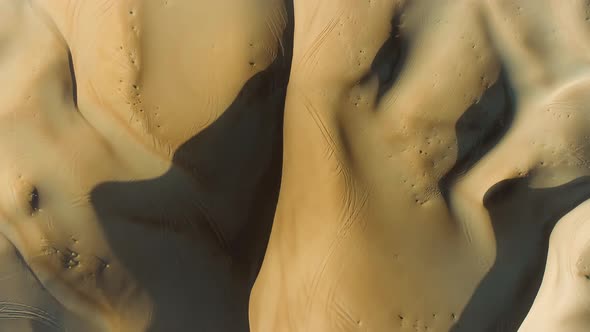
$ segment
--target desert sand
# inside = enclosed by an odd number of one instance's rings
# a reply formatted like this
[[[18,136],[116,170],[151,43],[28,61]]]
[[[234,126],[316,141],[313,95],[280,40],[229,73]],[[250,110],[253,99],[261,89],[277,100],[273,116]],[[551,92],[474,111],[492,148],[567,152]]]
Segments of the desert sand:
[[[285,109],[284,160],[279,200],[266,257],[250,298],[250,323],[253,331],[516,331],[529,310],[542,279],[550,232],[561,217],[589,197],[588,92],[588,5],[580,1],[379,1],[299,0],[295,2],[294,53]],[[541,322],[529,331],[567,331],[567,325],[588,330],[588,310],[583,301],[560,297],[561,301],[575,307],[564,309],[562,317],[568,324],[543,325],[545,305],[530,317]],[[560,295],[547,295],[545,303]],[[579,237],[590,240],[587,230]]]
[[[222,331],[248,331],[247,311],[249,292],[262,259],[278,194],[281,159],[281,128],[292,38],[284,38],[288,17],[287,7],[281,1],[235,2],[214,1],[204,9],[199,1],[24,1],[1,1],[0,20],[1,115],[0,126],[1,181],[7,189],[0,196],[1,233],[22,258],[13,262],[27,267],[58,308],[42,299],[0,299],[43,309],[54,326],[47,326],[47,331],[94,331],[68,322],[87,321],[98,331]],[[10,331],[12,322],[0,319],[0,331]]]
[[[590,299],[588,295],[590,276],[590,246],[588,214],[590,206],[590,202],[586,201],[570,212],[559,221],[550,236],[548,259],[542,284],[534,303],[519,332],[538,331],[559,331],[578,332],[587,331],[590,324],[590,316],[588,311],[590,307]]]
[[[282,332],[409,331],[445,332],[512,331],[578,332],[590,330],[590,180],[590,94],[590,6],[586,1],[538,0],[244,0],[200,1],[178,0],[0,0],[0,179],[5,189],[0,192],[0,331],[222,331]]]

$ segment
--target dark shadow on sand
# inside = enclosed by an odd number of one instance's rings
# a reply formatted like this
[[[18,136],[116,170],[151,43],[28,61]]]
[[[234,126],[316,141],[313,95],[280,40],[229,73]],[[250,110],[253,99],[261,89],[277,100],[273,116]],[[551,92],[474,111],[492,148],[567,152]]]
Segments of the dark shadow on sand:
[[[145,227],[160,228],[162,233],[187,233],[194,240],[202,240],[210,251],[202,254],[230,262],[233,281],[239,291],[235,295],[232,289],[215,288],[215,279],[205,295],[194,294],[194,308],[184,308],[178,312],[192,312],[178,319],[193,322],[195,330],[210,331],[224,330],[224,326],[239,326],[238,331],[248,331],[248,296],[263,259],[269,236],[279,191],[282,162],[282,136],[283,112],[292,55],[293,31],[293,5],[288,1],[288,26],[283,35],[283,46],[274,62],[266,69],[256,74],[246,82],[236,98],[217,120],[185,143],[174,153],[173,162],[175,166],[159,178],[144,181],[103,183],[91,192],[92,205],[101,220],[108,220],[114,216],[128,217]],[[137,256],[129,254],[126,248],[133,245],[134,236],[106,223],[102,226],[113,252],[141,285],[149,285],[149,277],[134,267],[154,263],[147,253],[139,263]],[[151,331],[180,331],[181,326],[161,319],[158,314],[160,308],[170,313],[176,309],[163,307],[175,305],[148,287],[147,292],[158,304],[153,313]],[[235,299],[235,312],[228,317],[216,313],[206,298],[214,298],[216,294],[225,299]],[[173,197],[174,203],[156,210],[170,211],[162,215],[142,215],[141,206],[158,206],[164,196],[169,203]],[[179,173],[188,174],[195,183],[189,184],[191,190],[179,188]],[[239,223],[233,231],[229,231],[217,222],[222,219]],[[161,252],[175,252],[174,243],[162,241],[153,246],[166,246]],[[208,271],[208,266],[198,266],[206,280]],[[214,323],[199,325],[198,321],[209,321]],[[198,196],[187,195],[195,191],[200,192]],[[166,287],[182,287],[173,284]],[[232,322],[237,316],[240,322]]]
[[[486,192],[483,203],[489,214],[496,239],[497,252],[494,264],[477,287],[462,314],[450,331],[455,332],[516,332],[530,309],[540,286],[546,262],[550,234],[557,222],[577,205],[590,198],[590,177],[579,178],[559,186],[548,188],[531,188],[529,174],[522,177],[504,180],[494,185]],[[503,72],[495,84],[487,90],[479,101],[467,110],[456,123],[456,133],[458,148],[457,164],[441,179],[439,184],[448,208],[453,213],[449,195],[450,188],[461,176],[467,172],[500,142],[510,128],[514,114],[514,98]],[[495,106],[500,99],[504,105],[503,109]]]
[[[372,79],[376,79],[378,84],[378,88],[374,103],[379,106],[386,92],[390,90],[397,81],[404,67],[407,60],[409,45],[408,41],[400,31],[402,16],[408,3],[404,3],[401,8],[396,9],[396,12],[393,16],[390,23],[390,32],[388,37],[377,52],[367,73],[364,74],[359,83],[363,85]]]
[[[530,309],[539,289],[544,271],[548,252],[549,237],[556,224],[563,216],[590,197],[590,177],[581,177],[562,185],[549,188],[531,188],[529,178],[518,178],[506,180],[496,184],[485,194],[484,205],[489,212],[496,237],[497,250],[495,263],[478,286],[459,320],[450,331],[457,332],[478,331],[487,332],[516,332]],[[490,315],[501,308],[496,316]]]

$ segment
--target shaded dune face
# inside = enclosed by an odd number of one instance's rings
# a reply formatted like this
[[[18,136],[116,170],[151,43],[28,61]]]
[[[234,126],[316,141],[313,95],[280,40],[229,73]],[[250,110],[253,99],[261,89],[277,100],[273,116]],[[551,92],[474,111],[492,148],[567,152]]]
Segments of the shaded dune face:
[[[2,98],[6,103],[2,113],[1,127],[3,162],[1,175],[4,188],[0,201],[1,232],[14,246],[31,273],[55,299],[73,312],[73,317],[86,314],[89,325],[104,325],[104,317],[113,316],[114,304],[101,290],[111,293],[123,291],[140,292],[128,274],[118,267],[114,275],[104,273],[112,257],[89,203],[88,193],[96,183],[118,174],[129,174],[126,167],[117,156],[110,145],[84,118],[77,110],[74,98],[74,86],[70,74],[67,49],[27,3],[14,2],[12,9],[21,23],[3,45],[2,72],[21,69],[14,82],[5,82]],[[63,316],[54,319],[56,324],[63,327],[72,314],[64,309]]]
[[[69,316],[86,316],[90,325],[117,324],[103,321],[94,317],[115,317],[115,308],[129,301],[139,301],[145,297],[131,277],[113,256],[100,229],[100,224],[92,210],[88,195],[94,181],[101,181],[105,176],[125,169],[109,151],[100,144],[101,140],[83,123],[75,119],[70,134],[74,136],[59,134],[55,137],[39,134],[45,129],[50,129],[23,115],[25,122],[10,119],[3,122],[3,142],[10,142],[1,146],[5,164],[2,173],[2,181],[6,188],[0,201],[2,224],[0,231],[16,248],[19,260],[28,267],[30,273],[55,300],[59,304],[72,311],[63,310],[62,317],[55,318],[57,326],[64,328],[70,320]],[[84,168],[91,164],[101,164],[105,159],[110,161],[110,167],[96,167],[93,177],[85,176]],[[83,139],[84,147],[69,145],[69,149],[63,149],[67,141]],[[65,166],[63,160],[73,159],[74,165]],[[88,155],[83,152],[90,147],[95,153]],[[39,156],[44,156],[42,163],[38,161]],[[113,294],[120,298],[115,301]]]
[[[250,4],[213,3],[208,11],[202,11],[198,3],[166,1],[143,2],[109,1],[10,2],[2,5],[19,14],[22,24],[6,24],[11,30],[2,35],[2,70],[22,72],[1,92],[7,106],[2,110],[0,151],[3,155],[1,179],[7,189],[0,196],[1,232],[15,248],[16,259],[55,302],[32,301],[26,304],[50,312],[53,325],[39,328],[108,331],[185,330],[197,322],[201,331],[248,331],[247,312],[248,294],[263,256],[276,201],[280,171],[282,113],[290,63],[292,9],[281,1],[268,0]]]
[[[35,331],[62,331],[67,328],[76,331],[93,331],[99,329],[99,326],[93,326],[89,320],[83,319],[64,308],[38,281],[35,276],[24,262],[18,251],[12,246],[8,240],[3,237],[0,240],[1,258],[0,275],[1,280],[0,287],[2,312],[0,314],[1,321],[0,326],[3,330],[24,332]]]
[[[587,235],[589,226],[588,215],[589,202],[587,200],[560,219],[550,237],[548,258],[542,283],[534,303],[524,322],[518,331],[536,331],[540,330],[576,332],[587,330],[590,323],[588,313],[590,302],[588,296],[590,273],[590,241]]]
[[[590,196],[588,142],[588,7],[583,1],[400,1],[284,0],[220,1],[28,1],[6,0],[0,4],[0,72],[0,101],[0,184],[0,260],[20,278],[0,274],[6,294],[0,289],[0,329],[99,331],[456,331],[515,331],[548,328],[580,331],[587,327],[588,285],[586,201]]]
[[[250,320],[252,331],[517,331],[536,297],[545,265],[550,234],[560,218],[590,197],[588,158],[588,107],[586,71],[586,19],[578,14],[588,9],[579,2],[563,5],[554,1],[440,1],[372,1],[352,4],[344,1],[295,1],[295,49],[285,111],[283,174],[278,206],[264,263],[251,295]],[[571,324],[588,327],[584,319],[572,317]],[[585,312],[582,304],[572,300],[577,313]]]

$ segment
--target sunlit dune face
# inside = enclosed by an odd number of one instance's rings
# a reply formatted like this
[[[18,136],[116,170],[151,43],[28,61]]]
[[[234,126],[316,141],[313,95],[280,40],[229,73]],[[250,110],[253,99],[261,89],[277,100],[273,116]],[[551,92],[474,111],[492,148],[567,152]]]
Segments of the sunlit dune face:
[[[543,277],[543,281],[531,309],[518,332],[539,331],[543,330],[552,331],[577,332],[587,331],[590,320],[590,301],[588,296],[590,288],[590,223],[587,216],[590,209],[590,201],[586,201],[571,211],[560,220],[551,234],[547,263]]]
[[[116,313],[125,302],[137,300],[141,302],[142,292],[117,261],[110,249],[107,239],[103,235],[103,220],[98,219],[90,199],[90,192],[99,183],[125,176],[126,169],[109,146],[79,114],[66,114],[64,122],[69,126],[56,129],[40,116],[22,112],[5,116],[0,122],[0,153],[2,160],[0,171],[0,181],[4,189],[0,193],[0,231],[14,244],[26,263],[44,287],[68,309],[82,315],[90,314],[89,319],[107,320],[111,326],[116,325]]]

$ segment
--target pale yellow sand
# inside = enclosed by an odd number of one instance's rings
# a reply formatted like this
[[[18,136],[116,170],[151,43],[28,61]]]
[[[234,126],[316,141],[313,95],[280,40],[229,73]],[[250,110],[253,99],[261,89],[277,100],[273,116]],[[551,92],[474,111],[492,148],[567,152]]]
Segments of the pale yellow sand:
[[[250,316],[252,331],[516,331],[534,300],[543,273],[549,234],[558,219],[590,196],[588,135],[590,131],[589,100],[588,5],[579,1],[396,1],[299,0],[295,2],[295,48],[285,112],[283,175],[278,207],[263,267],[251,295]],[[582,314],[586,309],[573,302],[580,314],[567,323],[590,329]],[[536,330],[541,331],[544,314],[540,311]]]
[[[0,261],[0,331],[249,331],[257,332],[426,331],[590,331],[587,259],[589,178],[590,6],[582,0],[293,0],[143,0],[5,0],[0,2],[0,102]]]
[[[236,2],[162,1],[1,1],[0,22],[0,98],[2,102],[0,125],[0,180],[5,189],[0,194],[0,231],[14,246],[54,302],[60,304],[64,315],[74,315],[107,331],[248,331],[247,311],[249,291],[262,258],[278,192],[282,114],[293,38],[284,38],[289,14],[281,1]],[[67,320],[56,316],[57,323],[70,331],[93,331],[69,324]],[[27,303],[42,308],[43,303]]]
[[[548,258],[544,276],[538,295],[519,332],[538,331],[547,331],[578,332],[587,331],[590,324],[590,298],[588,294],[590,279],[590,224],[588,217],[590,209],[590,202],[586,201],[561,219],[557,224],[551,235]]]

